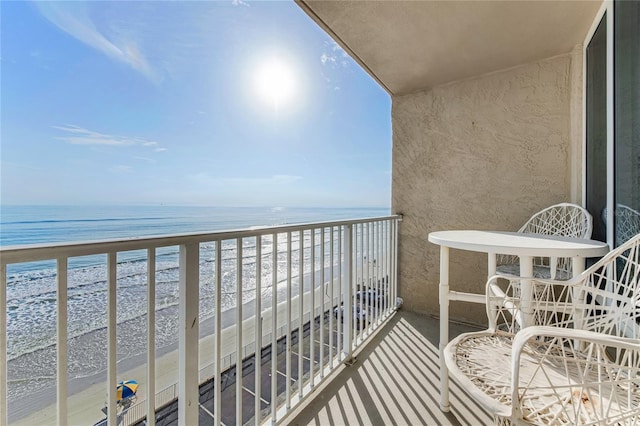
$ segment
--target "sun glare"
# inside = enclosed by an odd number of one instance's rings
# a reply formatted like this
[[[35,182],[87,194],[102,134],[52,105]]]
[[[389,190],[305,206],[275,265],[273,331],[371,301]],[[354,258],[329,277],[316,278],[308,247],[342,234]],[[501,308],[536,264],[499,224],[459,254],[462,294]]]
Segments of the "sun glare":
[[[292,102],[296,94],[297,86],[296,76],[291,65],[280,59],[273,58],[264,62],[257,68],[255,76],[255,89],[258,96],[266,103],[270,106],[277,108],[283,107]]]

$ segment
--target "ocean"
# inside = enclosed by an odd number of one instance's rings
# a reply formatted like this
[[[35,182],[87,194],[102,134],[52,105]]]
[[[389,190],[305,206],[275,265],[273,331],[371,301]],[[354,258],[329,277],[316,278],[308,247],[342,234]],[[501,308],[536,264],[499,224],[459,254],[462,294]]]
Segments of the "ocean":
[[[389,214],[389,208],[233,208],[166,206],[0,206],[0,247],[9,246],[97,240],[249,228],[253,227],[382,216]],[[8,357],[9,396],[10,402],[55,385],[56,291],[55,262],[31,262],[7,267]],[[100,255],[69,259],[68,295],[69,379],[89,377],[106,371],[106,256]],[[146,252],[132,252],[118,254],[117,307],[118,315],[118,363],[146,352]],[[156,347],[159,353],[177,343],[178,267],[178,247],[167,247],[157,252],[156,317]],[[213,246],[204,245],[201,249],[201,266],[200,317],[203,322],[214,315]],[[224,275],[222,310],[235,307],[235,279],[230,275]],[[255,263],[255,241],[246,240],[243,249],[243,264],[248,272]],[[222,263],[235,261],[235,243],[222,244]],[[252,276],[248,275],[243,281],[249,283],[243,294],[245,303],[257,295],[251,289]],[[272,249],[270,236],[263,239],[263,255],[268,255]],[[299,242],[294,235],[292,239],[294,265],[297,261]],[[268,277],[261,297],[270,298],[271,284]],[[293,277],[299,275],[294,266]]]

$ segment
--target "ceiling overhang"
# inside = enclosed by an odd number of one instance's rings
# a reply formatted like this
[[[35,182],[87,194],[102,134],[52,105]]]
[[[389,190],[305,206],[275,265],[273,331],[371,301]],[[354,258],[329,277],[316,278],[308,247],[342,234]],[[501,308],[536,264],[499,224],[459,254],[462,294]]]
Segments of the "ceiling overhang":
[[[348,1],[296,0],[300,7],[313,19],[340,45],[383,87],[392,95],[401,95],[566,53],[582,43],[603,1]]]

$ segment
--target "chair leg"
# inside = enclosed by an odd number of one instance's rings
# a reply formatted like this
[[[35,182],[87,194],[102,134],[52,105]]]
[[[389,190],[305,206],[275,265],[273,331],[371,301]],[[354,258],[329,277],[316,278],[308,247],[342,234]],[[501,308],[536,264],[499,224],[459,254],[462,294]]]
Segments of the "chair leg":
[[[514,425],[510,418],[506,417],[498,416],[494,416],[494,426],[510,426]]]

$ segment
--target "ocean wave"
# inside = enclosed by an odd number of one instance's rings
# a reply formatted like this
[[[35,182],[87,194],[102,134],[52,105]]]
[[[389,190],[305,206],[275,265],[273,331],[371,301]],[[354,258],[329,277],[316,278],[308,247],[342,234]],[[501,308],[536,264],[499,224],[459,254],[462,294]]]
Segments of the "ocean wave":
[[[24,290],[21,298],[17,297],[16,287],[9,289],[8,318],[8,359],[14,363],[25,357],[38,360],[52,355],[55,359],[56,335],[56,308],[57,298],[55,276],[36,274],[38,279],[18,287]],[[68,316],[67,328],[69,342],[97,333],[106,333],[106,304],[107,297],[106,264],[70,270],[67,302]],[[147,290],[146,262],[140,259],[118,262],[117,292],[118,336],[125,324],[140,323],[146,316]],[[178,281],[179,269],[175,258],[165,257],[156,267],[156,317],[162,317],[164,312],[177,310],[179,299]],[[216,260],[211,251],[204,250],[200,265],[200,316],[203,320],[212,317],[215,312],[215,268],[211,267],[210,260]],[[230,310],[237,305],[236,281],[237,277],[235,253],[222,259],[222,311]],[[256,254],[245,251],[243,255],[242,304],[256,298]],[[262,297],[268,296],[272,289],[272,267],[270,258],[274,254],[264,249],[262,257],[269,260],[263,263],[263,272],[261,281]],[[279,250],[276,265],[279,286],[287,281],[287,254]],[[292,280],[294,287],[298,282],[299,251],[292,253]],[[90,362],[81,355],[79,360],[70,361],[76,370],[93,374],[91,369],[82,363]],[[304,247],[305,273],[310,272],[310,247]],[[146,345],[146,330],[141,337],[136,337],[140,342],[133,345]],[[173,324],[161,326],[175,328],[177,323],[176,318]],[[95,351],[104,350],[97,345]],[[177,336],[175,329],[172,335]]]
[[[11,289],[17,286],[21,286],[21,291],[15,290],[8,298],[16,298],[35,297],[44,293],[56,293],[55,280],[58,272],[53,268],[9,274],[7,278],[7,286]],[[94,285],[106,282],[106,262],[102,261],[89,266],[75,267],[71,266],[68,271],[68,289]],[[143,255],[119,261],[117,265],[117,280],[124,280],[136,277],[146,276],[146,266],[148,259],[145,251]],[[173,252],[160,254],[156,258],[156,275],[166,272],[178,271],[177,257],[178,251]],[[244,246],[243,255],[243,267],[250,267],[255,265],[256,249],[255,245]],[[231,248],[227,247],[222,250],[222,263],[236,262],[235,247]],[[205,250],[201,257],[201,265],[215,262],[215,255],[213,250]],[[268,259],[273,254],[272,247],[268,247],[262,251],[262,260]],[[299,249],[292,246],[292,257],[297,258]],[[280,257],[285,254],[279,248],[278,252]]]
[[[56,299],[45,295],[37,297],[10,304],[8,308],[9,319],[7,332],[10,342],[7,359],[14,359],[26,354],[50,347],[56,347]],[[86,334],[106,329],[106,287],[102,286],[89,292],[69,293],[67,302],[68,316],[67,330],[69,339],[79,338]],[[128,292],[118,284],[117,299],[118,325],[146,317],[146,287],[130,286],[126,289],[137,289],[137,292]],[[162,315],[163,311],[177,307],[179,303],[177,276],[172,276],[170,280],[156,280],[156,315]],[[213,275],[202,274],[200,290],[200,316],[202,321],[215,315],[215,287]],[[221,306],[223,312],[234,308],[237,304],[237,291],[235,283],[236,277],[234,271],[224,272]],[[242,304],[256,298],[256,283],[255,270],[243,275],[242,288]],[[271,274],[267,274],[261,284],[262,297],[268,296],[272,290]],[[284,274],[286,268],[279,268],[278,286],[286,286],[287,278]],[[293,268],[291,278],[293,285],[297,285],[299,275],[297,269]],[[19,315],[23,320],[15,319]]]
[[[57,274],[55,267],[44,267],[28,263],[12,265],[7,275],[7,285],[14,285],[18,283],[26,283],[38,279],[55,278]],[[75,257],[69,259],[69,270],[75,273],[97,267],[102,267],[106,265],[105,255],[92,255],[90,256]],[[118,269],[130,263],[146,263],[148,259],[146,250],[136,250],[120,253],[124,258],[118,261]],[[156,255],[156,262],[166,258],[176,260],[179,253],[177,246],[170,246],[159,249]],[[235,259],[236,245],[233,240],[224,240],[221,250],[222,260]],[[205,242],[202,246],[201,261],[215,262],[215,245]],[[255,256],[256,250],[255,239],[245,239],[242,247],[244,260]],[[273,250],[271,239],[263,238],[262,253],[263,258],[272,254]],[[286,242],[278,242],[278,253],[286,250]],[[298,241],[292,237],[292,248],[294,252],[299,250]],[[309,248],[307,243],[305,249]]]
[[[51,371],[56,372],[56,344],[44,346],[8,360],[8,394],[10,401],[25,397],[41,389],[55,384],[55,377],[51,377]],[[71,337],[67,340],[68,355],[68,375],[70,379],[99,375],[106,370],[107,358],[106,354],[107,340],[107,330],[105,326],[77,336]],[[146,322],[139,317],[118,324],[117,345],[118,363],[145,352],[147,335],[145,326],[139,325]],[[157,312],[156,321],[156,348],[163,348],[175,343],[178,335],[178,326],[177,322],[178,312],[177,306]]]
[[[49,349],[55,349],[58,344],[55,341],[51,342],[46,342],[32,347],[19,353],[10,355],[8,352],[7,359],[11,361],[24,356],[37,352]],[[70,340],[81,338],[86,335],[93,333],[107,330],[107,325],[102,325],[81,332],[69,333],[67,339]],[[174,302],[162,302],[156,306],[156,316],[162,315],[165,310],[177,307],[178,303],[177,300]],[[119,327],[124,324],[129,322],[138,320],[147,316],[147,312],[145,311],[132,316],[119,319],[121,320],[116,322]]]
[[[51,372],[56,370],[56,343],[8,360],[8,396],[10,401],[25,397],[45,388],[55,386],[55,377],[51,377]],[[68,366],[67,372],[69,379],[93,377],[103,380],[107,370],[107,328],[104,326],[80,335],[71,337],[67,340]],[[118,323],[117,334],[117,361],[118,365],[127,360],[145,353],[147,349],[146,311],[133,318]],[[156,312],[155,333],[156,354],[160,354],[178,342],[178,307],[176,303]],[[215,310],[211,309],[213,297],[208,296],[200,299],[200,323],[205,324],[213,317]],[[286,278],[278,282],[278,300],[284,300],[287,290]],[[263,307],[270,306],[273,286],[262,291]],[[223,296],[223,312],[236,306],[233,296]],[[246,304],[255,298],[255,292],[244,292],[242,303]],[[292,288],[293,297],[299,294],[298,280],[294,280]],[[254,310],[245,308],[244,313],[246,319],[252,315]],[[200,331],[206,334],[207,326],[203,325]],[[223,316],[223,328],[231,324],[225,325]],[[309,287],[305,284],[306,292]]]

